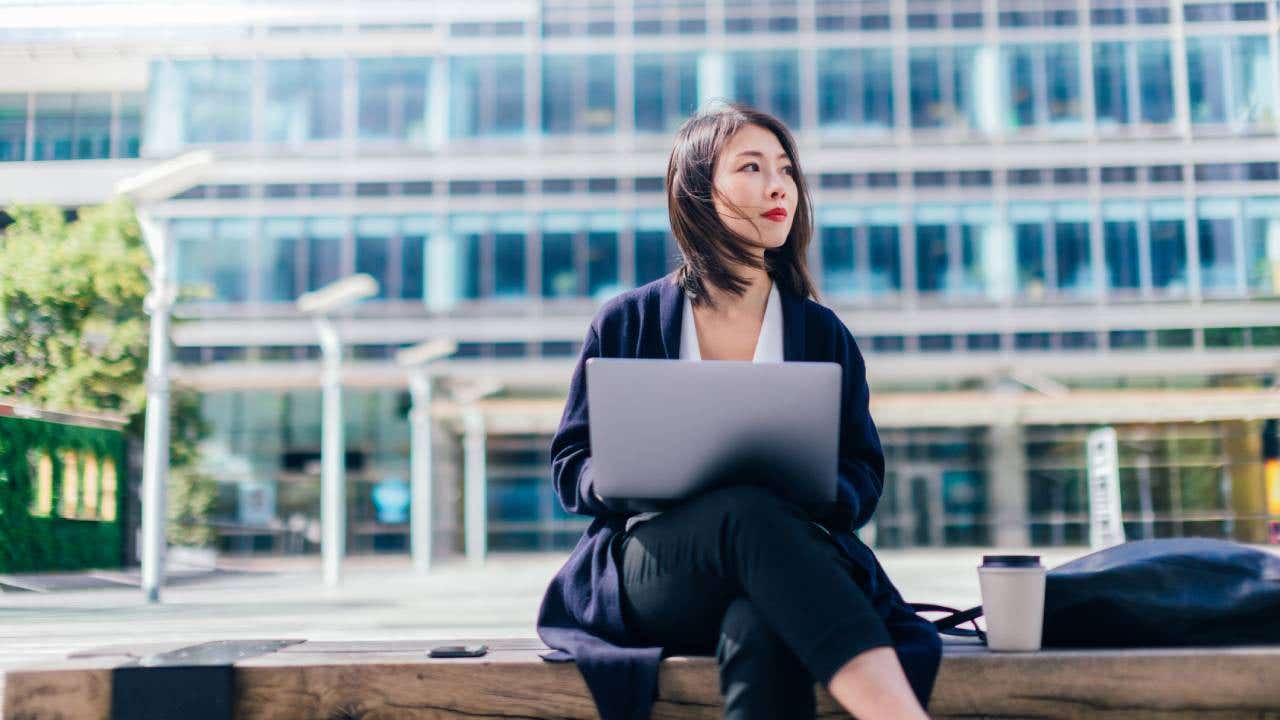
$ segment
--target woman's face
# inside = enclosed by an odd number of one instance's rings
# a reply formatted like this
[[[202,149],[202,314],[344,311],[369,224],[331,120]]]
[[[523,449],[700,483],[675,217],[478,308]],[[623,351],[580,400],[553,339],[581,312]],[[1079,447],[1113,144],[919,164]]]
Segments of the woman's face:
[[[749,240],[749,248],[762,256],[765,249],[781,247],[785,244],[793,222],[797,206],[797,185],[792,164],[774,133],[758,125],[746,125],[732,135],[720,155],[713,176],[713,183],[718,193],[713,196],[716,210],[726,227]],[[741,217],[721,196],[740,208],[746,218]]]

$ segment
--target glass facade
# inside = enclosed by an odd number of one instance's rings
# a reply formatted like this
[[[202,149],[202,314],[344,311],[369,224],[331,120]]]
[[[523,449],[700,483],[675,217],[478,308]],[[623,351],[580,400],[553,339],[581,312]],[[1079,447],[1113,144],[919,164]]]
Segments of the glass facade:
[[[663,162],[673,133],[696,109],[717,97],[743,101],[777,115],[795,132],[813,192],[815,219],[809,262],[824,305],[878,319],[901,312],[917,327],[858,335],[864,354],[946,362],[953,352],[984,372],[1012,356],[1086,363],[1150,351],[1264,354],[1280,346],[1280,329],[1252,320],[1237,327],[1081,325],[1078,312],[1114,317],[1133,308],[1245,306],[1280,295],[1280,158],[1260,144],[1276,135],[1273,21],[1216,15],[1204,4],[1111,0],[1051,3],[962,0],[931,2],[629,0],[618,3],[545,3],[539,20],[454,21],[425,38],[398,31],[369,44],[362,28],[343,29],[361,43],[225,47],[150,60],[146,91],[0,92],[0,161],[44,161],[173,156],[192,146],[213,146],[228,171],[168,202],[182,315],[250,326],[256,317],[298,319],[296,297],[355,271],[376,277],[380,293],[357,311],[381,322],[474,328],[473,317],[507,329],[535,316],[545,328],[663,275],[680,261],[664,205]],[[889,472],[873,530],[881,547],[999,543],[1002,487],[996,456],[1009,450],[996,427],[921,427],[883,429]],[[275,522],[315,519],[318,508],[319,392],[306,389],[209,391],[203,405],[215,428],[212,457],[222,483],[218,522],[250,525],[242,500],[254,489],[270,488]],[[1258,431],[1241,423],[1121,427],[1126,528],[1133,537],[1231,533],[1230,484],[1254,471],[1242,452],[1217,452]],[[408,463],[407,396],[402,389],[352,388],[347,419],[353,550],[404,550],[403,492]],[[489,539],[493,549],[566,549],[584,522],[566,515],[549,489],[547,435],[522,432],[486,436]],[[1082,442],[1088,426],[1021,427],[1027,497],[1023,513],[1031,544],[1081,543],[1087,533]],[[462,339],[453,361],[573,360],[578,339],[527,337],[522,328],[509,336]],[[316,347],[296,344],[178,348],[181,364],[315,361]],[[454,428],[441,427],[435,450],[446,493],[458,494],[464,450]],[[388,362],[405,337],[404,330],[350,348],[355,360]],[[888,394],[956,390],[950,380],[928,377],[875,388]],[[458,530],[457,496],[441,497],[442,533]],[[971,327],[1008,312],[1009,328]],[[1098,387],[1130,387],[1124,377],[1105,377]],[[232,178],[241,162],[261,169]]]
[[[130,92],[100,92],[42,93],[0,93],[0,161],[40,160],[45,161],[68,160],[88,160],[138,157],[140,151],[142,95]]]
[[[1142,297],[1182,297],[1190,292],[1189,233],[1195,224],[1200,290],[1205,297],[1275,296],[1280,281],[1280,198],[1272,196],[1203,198],[1190,208],[1182,199],[1112,199],[1095,208],[1085,201],[1014,201],[1001,208],[990,204],[923,202],[913,206],[824,204],[818,210],[811,264],[824,295],[837,302],[896,302],[909,292],[935,303],[1001,302],[1012,297],[1029,302],[1105,297],[1118,301]],[[216,283],[205,254],[179,254],[184,279],[212,283],[220,300],[282,302],[351,272],[367,272],[380,281],[382,299],[423,299],[431,311],[446,312],[460,303],[569,298],[603,299],[656,278],[674,267],[679,257],[663,209],[655,206],[630,215],[611,211],[550,211],[543,213],[453,214],[443,219],[449,231],[435,233],[432,216],[237,219],[240,237],[260,237],[252,253],[243,246],[217,256]],[[174,220],[175,233],[195,247],[224,248],[212,220]],[[904,276],[904,257],[914,257],[914,275]],[[257,292],[249,292],[248,277],[261,277]]]
[[[436,148],[431,138],[463,140],[538,132],[551,136],[618,132],[618,116],[630,113],[635,131],[669,133],[702,102],[717,96],[744,101],[776,114],[794,129],[814,127],[830,138],[846,135],[885,137],[901,122],[924,138],[940,134],[959,139],[1046,137],[1079,138],[1087,132],[1085,92],[1091,87],[1093,131],[1103,136],[1143,127],[1175,132],[1178,94],[1186,93],[1187,121],[1199,134],[1253,134],[1266,131],[1275,121],[1275,64],[1268,36],[1256,34],[1205,34],[1192,23],[1180,54],[1163,24],[1101,12],[1091,19],[1101,28],[1121,16],[1141,30],[1130,40],[1103,33],[1082,42],[1073,28],[1042,42],[1012,42],[1003,30],[992,43],[938,44],[940,29],[983,27],[983,11],[954,9],[950,15],[915,10],[906,15],[910,34],[901,84],[895,77],[895,48],[873,32],[866,37],[873,43],[825,44],[810,54],[791,49],[668,52],[639,42],[635,54],[546,52],[535,58],[514,54],[391,57],[227,58],[155,60],[151,68],[142,147],[149,156],[166,156],[188,145],[260,142],[278,146],[351,137]],[[137,98],[98,93],[38,94],[30,108],[20,94],[0,99],[0,160],[134,157],[143,114]],[[817,33],[837,29],[889,30],[890,15],[841,15],[817,0]],[[788,34],[783,7],[737,19],[733,32]],[[358,115],[348,128],[342,104],[345,93],[354,92]],[[526,92],[537,92],[538,124],[531,129]],[[631,66],[630,96],[619,95],[618,73]],[[121,120],[119,150],[111,150],[112,114]],[[804,115],[802,97],[814,94],[813,116]],[[531,85],[524,78],[536,59],[538,76]],[[679,32],[676,26],[657,25],[658,32]],[[1185,88],[1173,84],[1184,73]],[[1020,21],[999,27],[1025,27]]]

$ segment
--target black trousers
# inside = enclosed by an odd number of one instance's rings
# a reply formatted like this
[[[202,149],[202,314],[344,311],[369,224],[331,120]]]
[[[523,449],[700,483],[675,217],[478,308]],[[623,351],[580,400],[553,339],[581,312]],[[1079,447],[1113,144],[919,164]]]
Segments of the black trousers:
[[[739,485],[716,489],[637,525],[622,538],[622,602],[625,622],[638,641],[667,648],[668,654],[717,656],[726,718],[799,718],[815,716],[814,681],[826,685],[841,666],[864,650],[893,644],[888,631],[855,579],[863,571],[844,557],[825,530],[812,523],[802,509],[759,486]]]

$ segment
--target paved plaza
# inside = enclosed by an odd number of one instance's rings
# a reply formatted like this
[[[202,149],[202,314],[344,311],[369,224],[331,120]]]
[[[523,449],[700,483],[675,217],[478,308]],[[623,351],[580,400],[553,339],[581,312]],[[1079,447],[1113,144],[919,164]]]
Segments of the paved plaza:
[[[134,642],[196,642],[235,638],[301,638],[313,640],[374,640],[535,636],[534,622],[544,588],[565,557],[564,553],[492,555],[483,567],[473,567],[461,559],[439,562],[428,577],[415,576],[406,556],[368,556],[347,558],[341,587],[330,591],[322,585],[318,557],[223,559],[214,574],[179,574],[163,593],[163,603],[149,607],[127,573],[98,573],[88,579],[100,588],[0,593],[0,670],[60,658],[73,651],[97,646]],[[975,568],[987,548],[949,548],[878,552],[882,563],[907,600],[967,607],[980,602]],[[1085,552],[1083,548],[1034,549],[1048,568]],[[65,578],[64,586],[86,585],[83,576]]]

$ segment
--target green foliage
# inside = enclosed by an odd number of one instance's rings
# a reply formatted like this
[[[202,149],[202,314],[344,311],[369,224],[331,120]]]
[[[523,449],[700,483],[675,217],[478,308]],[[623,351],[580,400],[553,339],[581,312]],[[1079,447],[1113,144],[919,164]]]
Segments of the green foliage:
[[[76,221],[67,223],[61,210],[50,206],[11,206],[5,210],[15,221],[0,236],[0,395],[43,408],[72,411],[108,411],[129,417],[126,436],[140,444],[143,435],[146,395],[144,380],[147,361],[149,321],[144,309],[150,263],[132,207],[122,199],[101,206],[81,208]],[[192,389],[171,387],[170,496],[170,541],[185,544],[205,544],[212,538],[206,524],[216,483],[198,471],[198,445],[209,429],[200,416],[199,397]],[[52,518],[49,532],[66,532],[67,523],[85,522]],[[120,489],[125,489],[125,464],[120,463]],[[12,516],[0,517],[0,530],[14,520]]]
[[[17,206],[6,209],[14,220],[0,241],[0,305],[5,321],[0,330],[0,393],[38,406],[68,410],[108,410],[128,415],[137,412],[145,402],[143,379],[147,349],[147,318],[143,310],[149,260],[130,206],[122,201],[82,210],[78,220],[68,224],[56,207]]]
[[[166,531],[168,542],[179,545],[204,546],[214,541],[214,532],[208,522],[217,494],[217,482],[199,467],[199,442],[209,434],[209,425],[200,413],[200,398],[198,393],[189,387],[172,386],[170,398],[170,472],[167,490],[167,518]]]
[[[61,504],[61,479],[63,472],[63,451],[94,455],[101,460],[112,459],[119,472],[116,493],[117,518],[124,505],[124,476],[120,469],[125,467],[124,438],[120,431],[72,426],[30,419],[0,417],[0,572],[6,573],[118,566],[121,562],[122,523],[60,518],[56,510]],[[48,454],[53,464],[53,513],[48,517],[33,517],[29,512],[34,496],[33,455]]]

